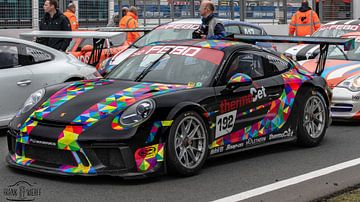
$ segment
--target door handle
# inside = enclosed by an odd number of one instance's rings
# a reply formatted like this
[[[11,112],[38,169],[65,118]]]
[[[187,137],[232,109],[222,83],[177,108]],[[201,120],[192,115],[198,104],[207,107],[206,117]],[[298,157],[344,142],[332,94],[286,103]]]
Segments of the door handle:
[[[17,84],[18,86],[23,87],[27,86],[31,84],[31,80],[20,80],[22,81],[18,81]]]
[[[279,97],[281,95],[278,93],[274,94],[269,94],[268,97],[269,98]]]

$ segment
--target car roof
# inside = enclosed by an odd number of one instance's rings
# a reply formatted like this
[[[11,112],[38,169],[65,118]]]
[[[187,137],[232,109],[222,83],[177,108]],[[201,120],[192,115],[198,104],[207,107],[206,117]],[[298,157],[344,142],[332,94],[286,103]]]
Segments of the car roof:
[[[1,37],[0,35],[0,42],[18,43],[21,44],[27,45],[39,48],[47,51],[55,55],[57,55],[60,51],[57,50],[47,46],[41,44],[26,40],[16,38],[8,37]]]
[[[163,45],[170,45],[193,46],[197,47],[213,49],[218,50],[222,50],[228,47],[235,46],[240,46],[238,45],[247,46],[251,46],[251,44],[249,44],[241,42],[225,40],[207,40],[195,39],[191,39],[189,40],[178,40],[159,42],[155,42],[148,45],[148,46]]]
[[[340,20],[338,21],[332,21],[325,24],[326,25],[345,25],[343,24],[350,25],[360,25],[360,20]]]
[[[250,23],[237,20],[223,19],[218,19],[225,25],[230,24],[243,25],[250,26],[258,28],[262,30],[264,30],[264,28],[255,24]],[[171,25],[176,24],[201,24],[201,19],[189,18],[191,19],[183,19],[175,21],[169,23],[167,23]]]

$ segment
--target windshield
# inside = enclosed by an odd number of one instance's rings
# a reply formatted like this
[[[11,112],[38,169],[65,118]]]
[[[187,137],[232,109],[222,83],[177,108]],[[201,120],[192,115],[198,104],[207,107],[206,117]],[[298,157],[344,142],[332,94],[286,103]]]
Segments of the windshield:
[[[355,48],[349,51],[344,51],[342,46],[333,46],[335,45],[329,46],[329,50],[327,59],[345,60],[360,61],[360,41],[356,39]]]
[[[142,47],[148,44],[159,41],[178,40],[188,39],[192,39],[192,34],[194,30],[198,29],[200,25],[196,24],[167,24],[169,25],[164,25],[159,27],[145,35],[136,42],[133,44],[137,47]]]
[[[129,80],[134,81],[140,77],[142,79],[137,81],[165,83],[191,85],[198,87],[210,85],[211,81],[217,70],[220,63],[221,63],[224,53],[218,50],[197,47],[185,46],[146,46],[133,54],[126,60],[118,65],[108,76],[109,79]],[[213,57],[208,57],[210,55]]]
[[[358,25],[325,25],[321,27],[311,36],[316,37],[339,37],[344,34],[352,32],[356,32],[360,31],[360,26]]]

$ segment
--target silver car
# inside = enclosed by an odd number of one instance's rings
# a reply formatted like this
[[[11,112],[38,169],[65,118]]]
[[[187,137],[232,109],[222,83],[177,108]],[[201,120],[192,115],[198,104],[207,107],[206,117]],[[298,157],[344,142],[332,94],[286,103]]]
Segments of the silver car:
[[[74,57],[46,46],[41,45],[36,43],[19,39],[4,37],[0,37],[0,127],[6,127],[8,123],[21,107],[27,97],[33,92],[46,86],[64,82],[85,79],[95,78],[98,74],[95,68],[81,62]]]

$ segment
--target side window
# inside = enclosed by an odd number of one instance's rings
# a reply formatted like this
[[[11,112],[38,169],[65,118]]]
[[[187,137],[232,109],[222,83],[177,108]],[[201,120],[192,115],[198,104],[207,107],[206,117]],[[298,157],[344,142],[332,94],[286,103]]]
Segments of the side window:
[[[230,33],[237,34],[241,34],[239,27],[236,25],[232,25],[228,26],[225,26],[225,31]]]
[[[241,29],[241,33],[245,35],[262,35],[262,30],[254,27],[248,26],[241,26],[240,29]]]
[[[242,73],[245,74],[249,76],[253,79],[257,79],[261,78],[265,76],[261,56],[251,53],[237,53],[232,59],[229,66],[228,65],[228,70],[226,74],[225,79],[227,82],[234,74],[238,73]]]
[[[0,69],[12,68],[18,66],[19,64],[19,55],[18,46],[14,44],[0,44]]]
[[[77,51],[81,51],[82,48],[87,45],[91,45],[92,47],[93,43],[93,39],[91,38],[87,38],[83,40],[77,48],[76,52]]]
[[[269,76],[275,75],[288,69],[292,65],[288,62],[276,56],[268,54],[264,54],[263,61],[265,67],[266,65],[266,75]]]
[[[44,62],[52,60],[52,55],[44,51],[34,47],[26,46],[25,49],[25,56],[24,60],[26,61],[26,65],[29,65]]]
[[[116,47],[120,46],[125,42],[126,38],[126,34],[121,34],[121,35],[111,38],[110,43],[111,47]]]

